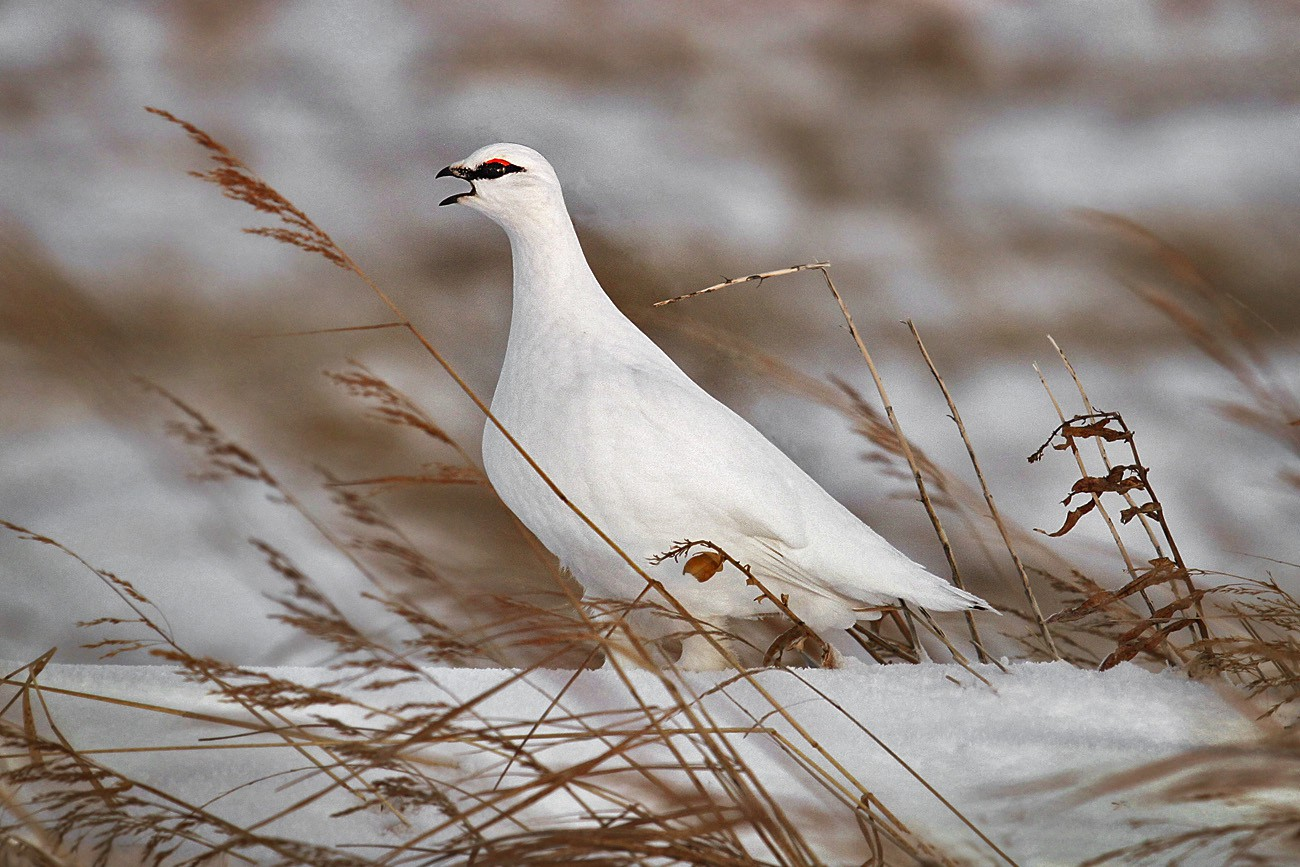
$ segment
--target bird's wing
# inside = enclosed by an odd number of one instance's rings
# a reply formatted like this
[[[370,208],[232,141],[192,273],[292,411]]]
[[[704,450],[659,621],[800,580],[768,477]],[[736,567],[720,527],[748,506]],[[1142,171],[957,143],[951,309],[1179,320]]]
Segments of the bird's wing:
[[[801,484],[813,484],[795,464],[755,428],[676,369],[667,370],[657,365],[629,365],[630,387],[620,391],[633,400],[625,409],[634,418],[641,458],[656,463],[666,488],[690,498],[673,504],[686,518],[698,521],[702,531],[711,528],[724,529],[731,539],[761,539],[780,548],[801,548],[809,542],[807,517],[802,507]]]
[[[759,572],[824,598],[879,604],[904,595],[938,610],[968,608],[973,600],[907,557],[844,507],[756,429],[684,376],[664,375],[657,366],[636,375],[637,413],[656,442],[670,444],[676,457],[670,485],[677,491],[690,490],[697,502],[677,505],[704,527],[719,527],[723,538],[710,539]]]

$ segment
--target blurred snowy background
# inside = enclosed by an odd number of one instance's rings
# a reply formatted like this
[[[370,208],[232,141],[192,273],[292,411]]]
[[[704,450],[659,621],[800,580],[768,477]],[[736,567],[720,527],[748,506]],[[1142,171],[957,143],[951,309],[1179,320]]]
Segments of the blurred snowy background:
[[[739,336],[817,378],[833,373],[869,391],[870,381],[816,275],[800,275],[651,311],[650,302],[753,271],[827,258],[881,364],[906,431],[944,464],[964,469],[964,450],[900,319],[914,318],[951,386],[1002,507],[1023,526],[1057,527],[1073,468],[1061,459],[1030,467],[1025,460],[1057,423],[1030,362],[1041,361],[1061,394],[1069,392],[1046,333],[1068,349],[1098,405],[1125,413],[1190,565],[1260,574],[1266,565],[1243,554],[1300,561],[1295,492],[1278,480],[1291,458],[1271,440],[1222,418],[1215,405],[1234,396],[1235,383],[1124,287],[1151,264],[1138,249],[1076,216],[1081,207],[1122,213],[1167,238],[1269,323],[1277,367],[1295,373],[1300,325],[1300,17],[1288,2],[1106,2],[634,3],[8,2],[0,15],[0,516],[53,536],[137,584],[160,604],[189,648],[255,664],[309,660],[313,652],[263,616],[272,575],[246,538],[280,542],[346,605],[361,584],[302,520],[250,489],[194,483],[195,458],[161,432],[170,409],[131,383],[141,373],[199,407],[314,503],[317,463],[346,479],[404,472],[449,458],[415,437],[376,425],[319,374],[356,357],[409,392],[475,453],[482,419],[436,368],[395,331],[257,340],[252,335],[386,321],[386,312],[347,274],[307,255],[238,233],[253,215],[186,175],[204,156],[177,131],[140,110],[155,104],[207,128],[320,223],[389,290],[478,389],[490,394],[508,328],[509,250],[499,230],[467,210],[434,207],[451,189],[434,171],[495,139],[535,145],[556,164],[593,265],[616,301],[708,387],[757,424],[830,489],[918,560],[943,563],[920,507],[867,462],[843,418],[782,391],[673,325],[688,322]],[[95,578],[45,549],[0,537],[0,656],[27,659],[57,644],[61,660],[90,659],[72,622],[120,611]],[[383,501],[456,582],[516,593],[542,574],[486,491],[460,487],[407,491]],[[1100,524],[1088,522],[1054,546],[1103,579],[1122,574]],[[1014,579],[1005,564],[975,577],[977,591]]]

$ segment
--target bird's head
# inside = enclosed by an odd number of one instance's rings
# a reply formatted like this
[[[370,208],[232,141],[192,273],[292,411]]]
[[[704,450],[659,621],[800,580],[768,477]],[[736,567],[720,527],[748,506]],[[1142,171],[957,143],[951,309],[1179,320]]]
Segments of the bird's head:
[[[469,182],[472,189],[447,197],[439,205],[463,204],[481,212],[504,225],[531,211],[551,210],[557,202],[563,207],[563,200],[558,179],[553,168],[541,154],[523,145],[507,143],[498,143],[481,148],[462,161],[448,166],[438,172],[437,177],[455,177]]]

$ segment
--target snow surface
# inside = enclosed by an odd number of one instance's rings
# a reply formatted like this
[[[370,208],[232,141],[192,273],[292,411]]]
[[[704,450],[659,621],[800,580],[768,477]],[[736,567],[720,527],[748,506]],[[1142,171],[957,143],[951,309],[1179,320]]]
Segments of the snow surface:
[[[1256,737],[1254,725],[1213,689],[1172,672],[1154,673],[1127,664],[1102,674],[1059,663],[1016,663],[1000,674],[992,665],[978,669],[993,685],[986,687],[957,665],[853,666],[840,670],[764,670],[757,678],[801,724],[911,828],[948,852],[977,864],[1001,862],[857,726],[858,722],[892,748],[1020,864],[1069,864],[1154,834],[1151,828],[1135,830],[1129,824],[1139,818],[1198,823],[1227,817],[1225,805],[1169,806],[1140,791],[1125,791],[1082,802],[1069,794],[1071,788],[1193,747]],[[212,803],[217,814],[247,824],[313,792],[320,778],[285,773],[302,766],[302,758],[283,748],[97,754],[97,760],[201,804],[251,780],[264,779]],[[860,863],[867,855],[854,822],[762,735],[733,736],[734,745],[832,864]],[[196,743],[200,737],[230,733],[215,726],[64,695],[45,694],[50,708],[66,737],[81,750]],[[40,676],[40,684],[224,715],[239,713],[161,666],[49,665]],[[335,793],[267,827],[267,832],[320,844],[395,844],[442,818],[433,811],[414,813],[410,831],[374,810],[334,819],[330,814],[350,806],[345,796]],[[426,682],[364,694],[366,702],[392,707],[405,701],[466,700],[501,683],[513,672],[481,669],[430,669]],[[486,700],[478,710],[486,724],[535,720],[573,672],[537,671]],[[807,750],[807,744],[745,683],[707,697],[705,705],[723,726],[749,726],[756,715]],[[612,671],[585,671],[562,701],[565,715],[628,708],[631,700]],[[446,778],[480,791],[490,788],[501,768],[496,758],[442,747],[435,758],[448,764]],[[538,753],[552,770],[590,757],[592,742],[559,742]],[[532,824],[573,822],[574,803],[555,796],[532,809]],[[633,672],[632,681],[649,704],[670,704],[661,683],[649,672]],[[322,668],[277,668],[263,671],[309,684],[333,675]],[[685,685],[698,694],[717,684],[722,674],[688,674]],[[839,714],[805,684],[826,691],[852,718]]]

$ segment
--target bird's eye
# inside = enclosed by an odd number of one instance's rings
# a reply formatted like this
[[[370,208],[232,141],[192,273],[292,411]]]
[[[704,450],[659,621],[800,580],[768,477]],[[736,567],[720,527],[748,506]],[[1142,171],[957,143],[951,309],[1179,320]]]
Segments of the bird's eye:
[[[488,179],[497,178],[509,173],[524,171],[523,167],[513,164],[502,158],[493,158],[482,163],[474,173],[477,179]]]

